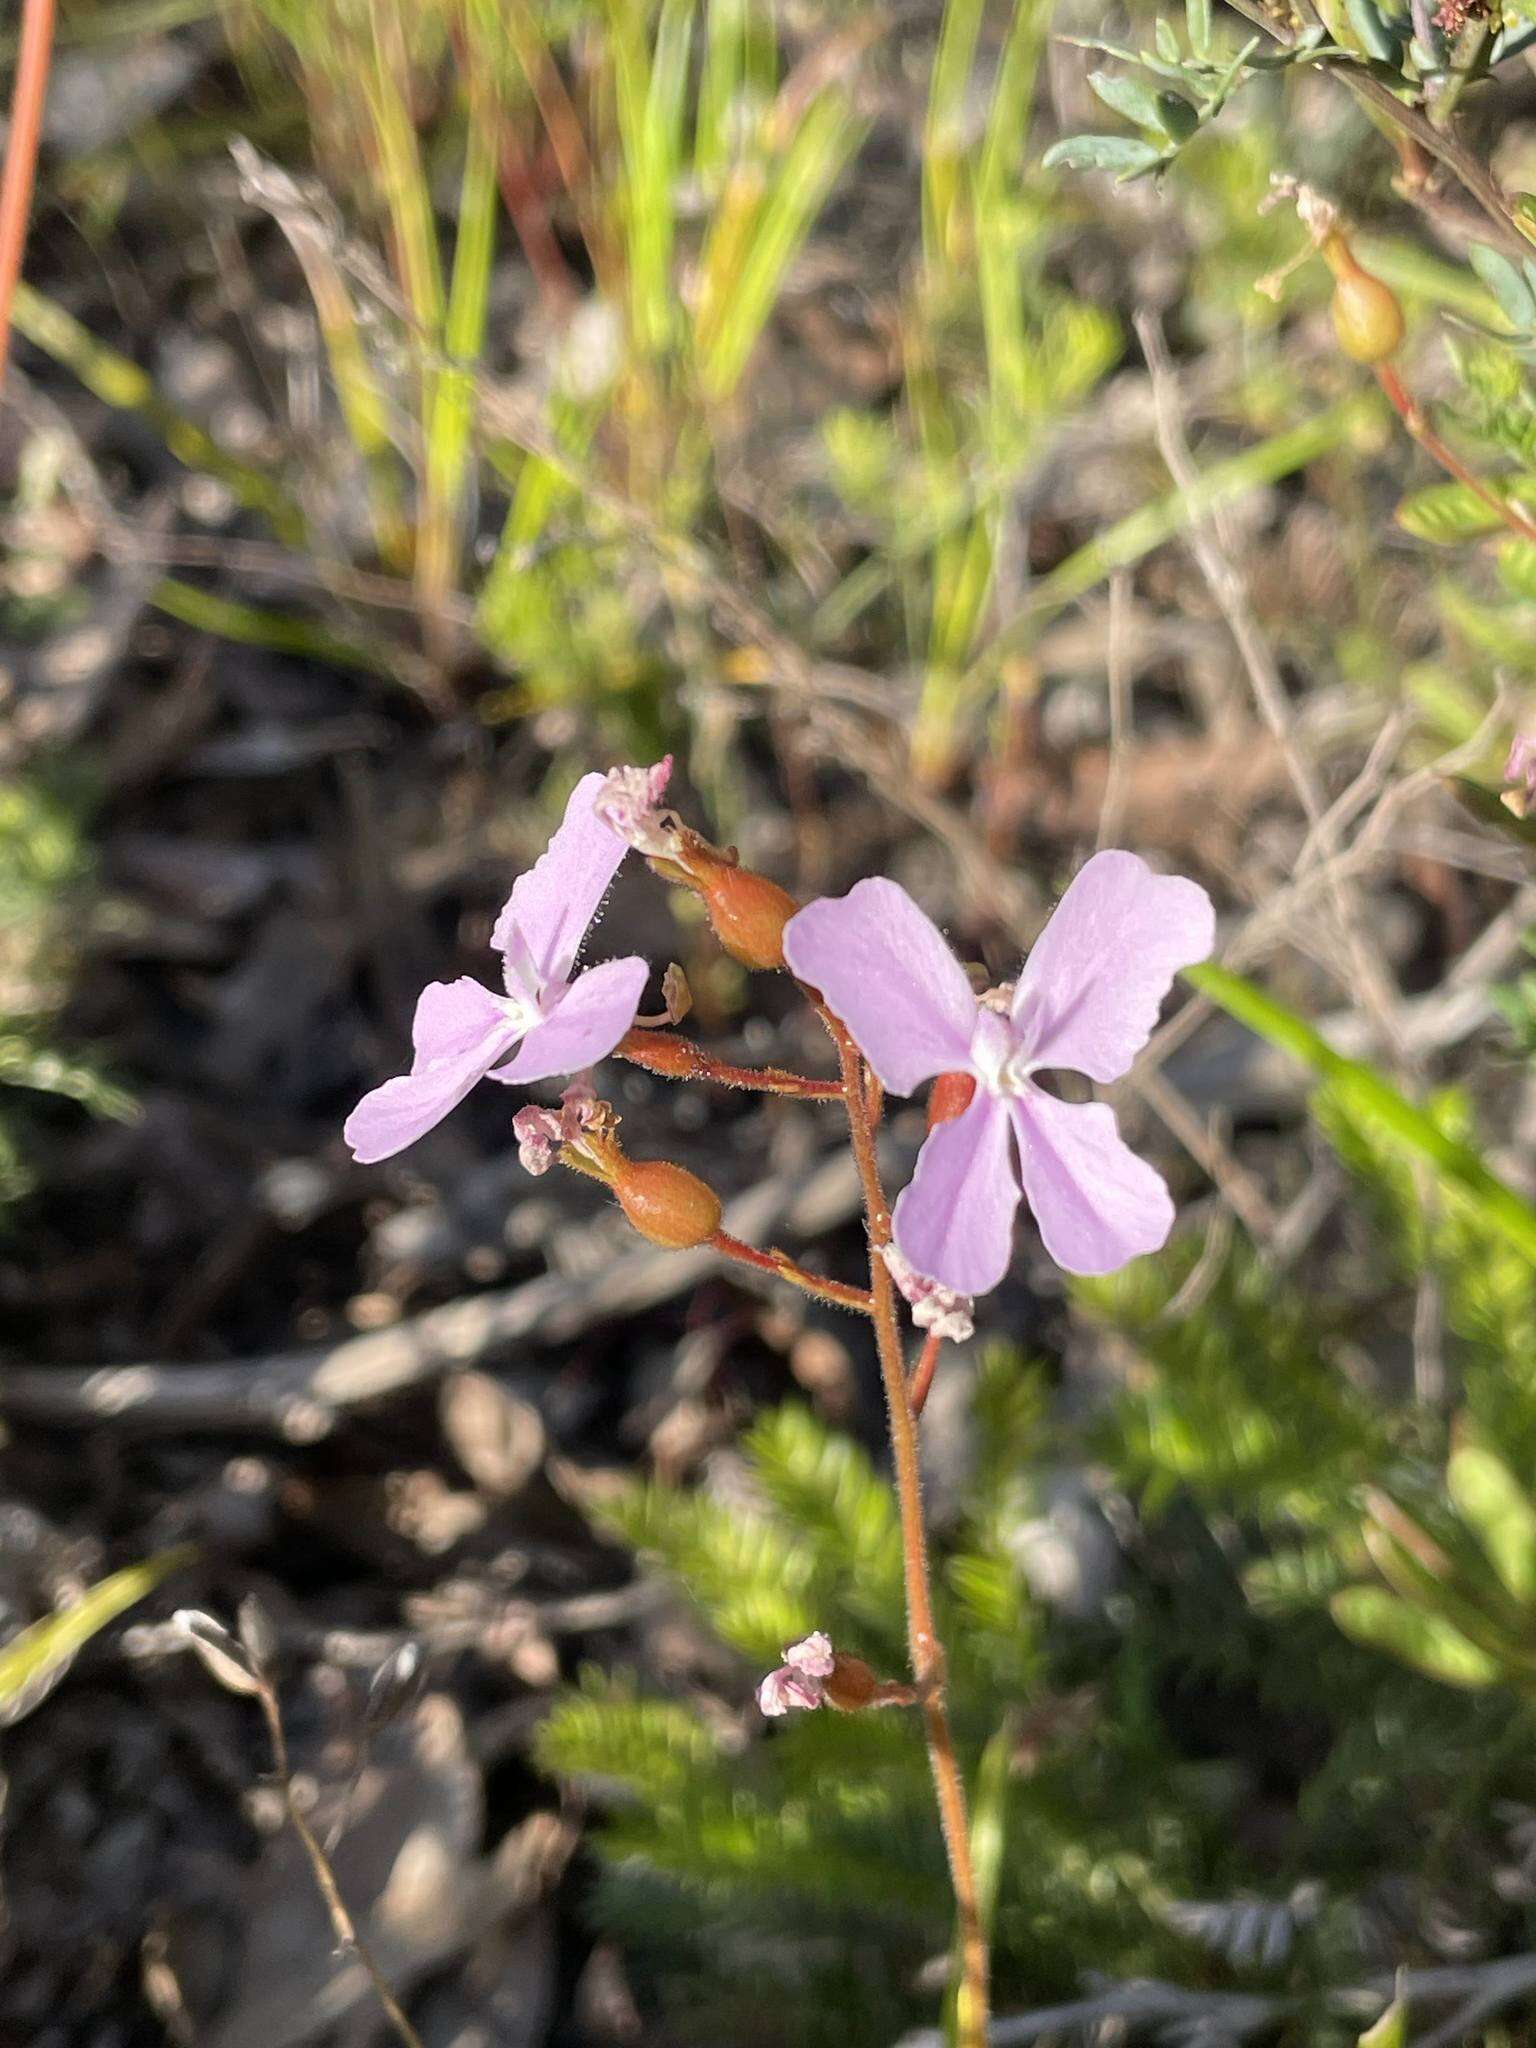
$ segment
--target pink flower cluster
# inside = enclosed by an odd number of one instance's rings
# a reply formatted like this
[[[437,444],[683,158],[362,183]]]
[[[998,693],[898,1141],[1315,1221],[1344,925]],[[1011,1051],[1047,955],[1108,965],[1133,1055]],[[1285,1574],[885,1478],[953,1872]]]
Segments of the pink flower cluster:
[[[1066,1069],[1103,1084],[1121,1078],[1149,1037],[1176,970],[1207,957],[1215,938],[1212,904],[1196,883],[1159,876],[1129,852],[1095,855],[1074,879],[1014,983],[980,997],[938,929],[896,882],[875,878],[798,911],[783,929],[786,962],[842,1022],[887,1090],[904,1096],[942,1075],[969,1076],[975,1088],[962,1114],[931,1129],[910,1182],[895,1203],[889,1267],[919,1326],[958,1339],[970,1331],[971,1298],[997,1286],[1009,1265],[1016,1209],[1027,1199],[1049,1254],[1068,1271],[1099,1275],[1163,1244],[1173,1221],[1172,1199],[1158,1174],[1123,1144],[1108,1104],[1068,1101],[1044,1085],[1045,1074]],[[503,968],[500,994],[468,977],[424,989],[413,1021],[411,1070],[366,1094],[346,1123],[345,1136],[359,1162],[388,1159],[438,1124],[483,1078],[515,1085],[580,1074],[614,1051],[634,1023],[649,969],[637,955],[576,971],[578,951],[629,848],[664,858],[670,843],[661,806],[671,759],[582,778],[543,857],[516,881],[491,936]],[[583,1085],[567,1090],[558,1111],[527,1107],[513,1121],[523,1165],[538,1174],[580,1133],[595,1098]],[[820,1675],[802,1663],[787,1665],[808,1682]]]

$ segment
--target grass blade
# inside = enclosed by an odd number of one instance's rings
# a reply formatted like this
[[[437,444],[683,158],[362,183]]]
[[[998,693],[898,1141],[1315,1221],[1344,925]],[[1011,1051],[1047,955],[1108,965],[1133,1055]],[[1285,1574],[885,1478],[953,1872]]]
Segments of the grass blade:
[[[79,1601],[29,1626],[0,1649],[0,1725],[12,1724],[33,1710],[57,1684],[80,1649],[116,1617],[145,1597],[170,1575],[188,1563],[195,1553],[189,1545],[162,1552],[112,1575],[90,1588]]]
[[[1467,1200],[1487,1227],[1498,1232],[1536,1263],[1536,1208],[1486,1167],[1473,1149],[1449,1135],[1371,1066],[1336,1052],[1305,1019],[1245,978],[1211,963],[1186,970],[1186,977],[1194,987],[1254,1033],[1301,1062],[1336,1092],[1348,1110],[1371,1119],[1383,1133],[1427,1162],[1445,1187]]]

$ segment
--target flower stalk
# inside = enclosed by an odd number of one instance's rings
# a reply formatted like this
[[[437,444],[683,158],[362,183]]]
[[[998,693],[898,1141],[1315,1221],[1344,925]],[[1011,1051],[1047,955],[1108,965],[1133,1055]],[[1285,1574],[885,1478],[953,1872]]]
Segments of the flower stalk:
[[[901,1526],[909,1653],[918,1691],[955,1902],[962,1973],[956,2001],[956,2032],[959,2048],[985,2048],[989,1997],[989,1957],[971,1851],[965,1790],[944,1700],[945,1656],[934,1619],[917,1443],[917,1419],[910,1400],[905,1357],[897,1319],[895,1283],[881,1254],[891,1237],[891,1220],[880,1174],[865,1074],[858,1050],[844,1026],[818,1003],[817,1007],[836,1047],[854,1154],[861,1183],[870,1248],[872,1314],[887,1411]]]

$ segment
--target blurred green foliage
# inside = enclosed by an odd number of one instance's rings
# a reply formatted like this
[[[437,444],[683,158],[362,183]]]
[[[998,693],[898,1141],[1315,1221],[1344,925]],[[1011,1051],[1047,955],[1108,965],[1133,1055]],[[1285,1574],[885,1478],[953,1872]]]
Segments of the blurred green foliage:
[[[66,994],[85,869],[78,809],[68,796],[36,780],[19,778],[0,784],[0,1215],[34,1184],[31,1154],[41,1140],[35,1098],[53,1096],[80,1103],[96,1115],[120,1117],[132,1114],[132,1099],[89,1062],[66,1055],[56,1044],[56,1016]]]

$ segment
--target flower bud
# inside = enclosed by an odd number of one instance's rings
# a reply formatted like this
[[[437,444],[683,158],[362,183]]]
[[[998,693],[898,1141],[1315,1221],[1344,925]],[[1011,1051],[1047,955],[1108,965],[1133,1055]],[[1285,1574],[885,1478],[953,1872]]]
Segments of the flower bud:
[[[721,861],[698,878],[698,887],[716,936],[727,953],[747,967],[764,971],[784,968],[783,928],[799,907],[783,888],[757,872]]]
[[[1333,324],[1340,347],[1354,361],[1368,365],[1378,364],[1393,355],[1403,340],[1405,328],[1401,305],[1390,287],[1361,267],[1342,236],[1334,233],[1324,242],[1323,253],[1336,280],[1331,306]]]
[[[612,1185],[624,1214],[633,1227],[649,1241],[664,1248],[681,1250],[702,1244],[714,1235],[721,1222],[721,1205],[715,1193],[698,1176],[668,1161],[637,1161],[625,1159],[617,1166]]]
[[[973,1076],[965,1072],[954,1071],[940,1074],[931,1085],[927,1106],[927,1126],[930,1131],[937,1125],[958,1118],[969,1105],[975,1093],[976,1083]]]

